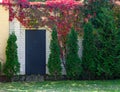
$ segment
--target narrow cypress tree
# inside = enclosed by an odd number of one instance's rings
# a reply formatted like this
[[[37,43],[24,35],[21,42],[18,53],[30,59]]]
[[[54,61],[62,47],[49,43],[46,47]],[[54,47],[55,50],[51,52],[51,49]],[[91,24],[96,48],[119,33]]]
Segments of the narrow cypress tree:
[[[118,34],[116,40],[117,40],[116,44],[117,43],[114,49],[116,50],[116,53],[114,63],[113,76],[115,78],[120,78],[120,29],[116,29],[118,30]]]
[[[4,71],[5,75],[9,77],[10,78],[11,78],[20,71],[20,63],[18,62],[17,49],[17,43],[16,45],[17,38],[15,34],[16,33],[14,33],[10,34],[10,35],[7,42],[6,53],[6,62],[4,67]]]
[[[66,61],[66,69],[67,77],[71,79],[78,79],[80,77],[82,69],[81,65],[81,61],[78,55],[78,48],[79,50],[78,41],[78,36],[76,31],[72,28],[70,33],[68,34],[66,46],[67,46],[67,50]]]
[[[55,77],[56,79],[57,75],[61,75],[61,68],[62,70],[61,65],[60,54],[60,50],[58,40],[56,28],[53,28],[52,34],[52,38],[50,44],[50,53],[49,57],[48,62],[49,73]]]
[[[120,47],[118,43],[119,43],[118,35],[118,31],[116,30],[116,26],[114,21],[113,12],[109,9],[111,8],[100,8],[100,13],[99,13],[97,18],[96,20],[99,25],[98,32],[98,38],[99,46],[97,46],[98,56],[97,54],[98,62],[98,67],[97,65],[98,75],[100,75],[102,78],[102,76],[106,79],[115,77],[114,76],[114,72],[116,63],[119,64],[120,64],[119,61],[120,63],[120,59],[116,59],[120,56],[117,54],[120,48],[117,47]]]
[[[83,45],[83,54],[82,59],[83,73],[83,77],[89,79],[90,79],[93,78],[91,79],[95,78],[96,67],[96,63],[94,59],[95,57],[95,52],[96,54],[95,50],[94,39],[93,31],[93,27],[91,23],[89,22],[84,25],[84,30]]]

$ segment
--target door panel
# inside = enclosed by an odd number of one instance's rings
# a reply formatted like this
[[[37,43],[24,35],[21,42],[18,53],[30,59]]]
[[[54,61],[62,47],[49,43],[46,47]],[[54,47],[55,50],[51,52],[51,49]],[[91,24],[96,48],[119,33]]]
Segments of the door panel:
[[[46,68],[45,64],[46,66],[46,35],[45,30],[26,30],[26,74],[28,75],[35,74],[39,74],[44,75],[46,70],[45,68]]]

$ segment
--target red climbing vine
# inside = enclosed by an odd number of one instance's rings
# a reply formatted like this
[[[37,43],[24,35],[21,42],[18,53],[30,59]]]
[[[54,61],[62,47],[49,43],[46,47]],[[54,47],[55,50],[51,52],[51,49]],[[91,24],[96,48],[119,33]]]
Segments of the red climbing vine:
[[[82,5],[82,3],[78,1],[72,0],[48,0],[44,3],[38,2],[29,2],[26,0],[20,0],[16,1],[12,0],[3,0],[3,5],[8,9],[9,9],[10,14],[9,19],[11,21],[15,18],[17,18],[20,22],[21,24],[27,28],[37,28],[45,25],[51,28],[54,26],[52,25],[56,25],[58,30],[57,30],[59,35],[66,35],[69,31],[72,28],[70,27],[75,27],[76,30],[80,30],[80,26],[78,25],[80,21],[80,8]]]
[[[37,28],[45,26],[47,26],[52,29],[55,24],[57,28],[58,38],[62,49],[61,51],[62,54],[66,52],[65,50],[66,44],[65,46],[66,40],[66,36],[69,32],[72,26],[73,27],[74,27],[77,32],[81,33],[80,25],[81,23],[81,16],[82,14],[80,8],[81,10],[82,3],[80,1],[70,0],[47,0],[47,1],[43,3],[44,2],[29,2],[26,0],[8,0],[7,2],[3,2],[3,6],[4,5],[6,9],[8,9],[10,14],[9,16],[9,20],[11,21],[15,18],[17,18],[20,23],[27,28]]]

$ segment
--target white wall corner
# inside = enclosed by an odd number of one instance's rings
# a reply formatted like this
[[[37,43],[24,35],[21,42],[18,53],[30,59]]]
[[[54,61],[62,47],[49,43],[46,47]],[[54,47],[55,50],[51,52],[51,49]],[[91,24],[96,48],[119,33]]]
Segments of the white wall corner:
[[[79,49],[78,54],[81,59],[82,56],[83,47],[82,44],[83,38],[81,36],[78,40]]]
[[[46,74],[49,74],[49,71],[47,66],[48,62],[48,60],[50,52],[50,48],[49,47],[50,45],[51,33],[49,30],[46,30]]]

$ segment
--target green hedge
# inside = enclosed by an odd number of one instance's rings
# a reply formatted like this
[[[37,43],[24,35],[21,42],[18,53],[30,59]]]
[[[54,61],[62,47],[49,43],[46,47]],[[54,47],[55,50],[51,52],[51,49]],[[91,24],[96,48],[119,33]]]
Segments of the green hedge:
[[[86,68],[82,68],[84,69],[83,74],[88,72],[85,71],[89,71],[89,73],[94,72],[96,77],[93,79],[111,79],[120,78],[120,35],[119,37],[120,32],[118,24],[119,21],[115,19],[114,11],[112,10],[111,3],[108,1],[110,0],[96,0],[88,3],[87,7],[84,13],[87,17],[87,14],[91,14],[92,17],[88,19],[92,24],[93,28],[95,32],[94,36],[93,41],[90,45],[89,43],[90,43],[92,38],[90,32],[88,35],[87,33],[92,29],[90,28],[84,29],[84,35],[87,35],[88,39],[88,42],[85,43],[89,45],[86,45],[86,47],[83,40],[83,58],[82,62]],[[95,57],[94,54],[92,57],[91,51],[92,47],[91,46],[94,41],[94,43],[95,47],[93,51],[95,53]],[[96,68],[92,69],[90,69],[94,66],[93,61],[97,62],[96,63]],[[96,15],[92,14],[95,13],[96,13]],[[85,62],[86,62],[88,63],[85,64]],[[97,6],[98,4],[99,6],[99,7]],[[84,40],[86,40],[85,37]],[[87,49],[89,50],[84,50]],[[83,77],[85,76],[84,74]],[[118,15],[117,17],[119,17]],[[91,55],[89,55],[90,53]],[[92,76],[94,76],[93,74]],[[97,70],[94,70],[95,69]]]

